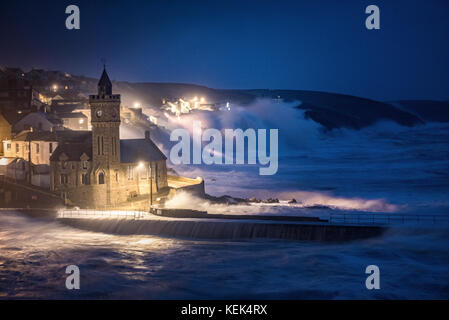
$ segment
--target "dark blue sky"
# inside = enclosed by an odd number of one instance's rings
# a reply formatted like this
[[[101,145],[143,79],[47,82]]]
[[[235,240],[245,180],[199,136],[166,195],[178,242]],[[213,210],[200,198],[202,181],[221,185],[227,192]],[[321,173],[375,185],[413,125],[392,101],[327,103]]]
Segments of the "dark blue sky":
[[[162,0],[158,1],[67,1],[54,1],[2,1],[0,15],[1,38],[0,65],[56,69],[98,77],[101,71],[101,58],[106,57],[110,76],[116,80],[160,82],[177,82],[194,83],[216,88],[257,88],[318,90],[351,94],[383,100],[411,98],[449,99],[449,0],[409,0],[281,1],[248,0],[229,1]],[[370,4],[379,5],[381,12],[381,30],[371,32],[365,28],[365,7]],[[66,30],[65,25],[65,7],[71,4],[79,5],[81,13],[81,30]]]

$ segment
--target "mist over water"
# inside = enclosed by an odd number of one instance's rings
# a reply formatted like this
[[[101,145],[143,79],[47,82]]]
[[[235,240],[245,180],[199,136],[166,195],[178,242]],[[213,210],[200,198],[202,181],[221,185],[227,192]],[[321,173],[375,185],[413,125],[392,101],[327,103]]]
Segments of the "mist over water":
[[[193,122],[200,120],[204,128],[228,129],[279,129],[279,170],[274,176],[259,176],[259,165],[189,165],[173,166],[178,173],[190,177],[202,176],[205,180],[206,192],[215,196],[228,195],[237,197],[278,198],[282,200],[295,199],[304,206],[322,205],[341,210],[358,210],[366,212],[416,212],[449,213],[449,201],[446,195],[448,190],[449,166],[449,125],[444,123],[430,123],[413,127],[404,127],[391,122],[382,121],[360,130],[342,129],[327,130],[314,121],[305,119],[303,110],[295,108],[302,102],[283,103],[264,99],[247,106],[232,106],[230,111],[226,110],[215,112],[200,111],[181,116],[182,118],[170,117],[165,125],[168,131],[181,127],[191,131]],[[168,154],[173,142],[168,142],[168,134],[156,141]],[[285,211],[292,211],[290,206]]]

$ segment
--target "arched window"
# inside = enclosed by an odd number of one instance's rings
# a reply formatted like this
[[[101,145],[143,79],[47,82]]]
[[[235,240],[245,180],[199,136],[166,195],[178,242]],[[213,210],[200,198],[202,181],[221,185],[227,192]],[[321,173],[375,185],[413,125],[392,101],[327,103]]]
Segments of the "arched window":
[[[104,184],[104,173],[102,172],[100,172],[98,176],[98,184]]]

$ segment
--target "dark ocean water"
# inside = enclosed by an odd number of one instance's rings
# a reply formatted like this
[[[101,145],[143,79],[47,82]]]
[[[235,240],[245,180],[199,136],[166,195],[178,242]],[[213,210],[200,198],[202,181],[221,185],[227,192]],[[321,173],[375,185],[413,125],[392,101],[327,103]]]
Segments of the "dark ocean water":
[[[444,228],[394,228],[380,238],[344,244],[332,244],[259,240],[219,242],[215,241],[195,241],[144,236],[118,236],[77,230],[54,223],[42,222],[14,214],[3,214],[0,225],[0,293],[2,298],[102,298],[169,299],[174,298],[197,299],[229,298],[236,299],[259,298],[282,299],[397,299],[449,299],[449,230]],[[78,265],[81,275],[81,290],[70,290],[65,289],[65,267],[72,264]],[[366,290],[365,285],[365,267],[372,264],[380,266],[380,290]]]

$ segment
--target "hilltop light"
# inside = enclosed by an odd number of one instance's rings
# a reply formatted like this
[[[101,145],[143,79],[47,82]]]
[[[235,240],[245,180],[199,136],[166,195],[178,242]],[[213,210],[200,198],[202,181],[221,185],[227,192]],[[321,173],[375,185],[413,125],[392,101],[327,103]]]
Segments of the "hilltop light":
[[[134,105],[135,108],[139,108],[140,106],[140,102],[135,102]]]
[[[157,118],[153,116],[151,116],[149,117],[151,122],[157,125]]]

